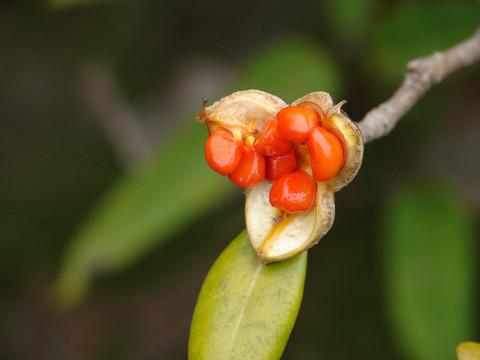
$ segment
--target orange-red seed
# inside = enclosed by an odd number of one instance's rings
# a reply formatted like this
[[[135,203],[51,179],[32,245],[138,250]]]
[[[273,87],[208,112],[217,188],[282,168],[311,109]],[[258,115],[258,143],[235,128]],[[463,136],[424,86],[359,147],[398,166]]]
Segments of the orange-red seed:
[[[278,129],[281,134],[292,142],[303,143],[307,142],[309,135],[313,129],[319,125],[319,117],[316,112],[309,108],[298,106],[290,106],[281,110],[277,115],[278,125]]]
[[[313,208],[315,204],[316,192],[316,184],[309,174],[304,171],[296,171],[283,176],[272,185],[269,196],[270,204],[274,207],[286,212],[306,212]]]
[[[243,188],[250,188],[258,184],[264,179],[265,175],[265,158],[262,154],[257,153],[253,147],[245,146],[239,163],[235,170],[231,173],[228,176],[232,182],[239,186]]]
[[[266,121],[263,131],[257,139],[254,145],[256,151],[263,155],[269,156],[283,154],[289,150],[292,146],[291,142],[287,139],[278,131],[277,126],[277,121],[275,118],[271,118]]]
[[[321,127],[316,127],[312,132],[308,140],[308,147],[311,159],[311,165],[313,177],[315,181],[327,181],[334,177],[341,169],[344,163],[344,155],[341,141],[332,133]]]
[[[266,173],[265,178],[269,181],[273,181],[277,180],[282,176],[292,172],[296,169],[296,160],[294,148],[292,148],[284,154],[270,156],[266,156]]]
[[[233,172],[238,165],[240,161],[244,145],[242,141],[235,140],[232,134],[226,130],[220,128],[219,130],[213,131],[207,140],[205,147],[205,155],[207,162],[212,169],[222,175],[225,175]]]

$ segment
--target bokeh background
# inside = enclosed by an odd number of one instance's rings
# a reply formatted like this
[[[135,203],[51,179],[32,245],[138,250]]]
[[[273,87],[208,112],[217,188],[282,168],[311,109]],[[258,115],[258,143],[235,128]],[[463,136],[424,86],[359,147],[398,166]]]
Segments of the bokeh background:
[[[236,90],[259,88],[279,96],[288,102],[317,89],[330,92],[335,100],[349,100],[344,108],[356,122],[370,109],[388,98],[400,83],[408,60],[447,48],[473,34],[480,21],[479,1],[376,1],[372,0],[306,1],[96,1],[54,0],[42,3],[7,2],[0,5],[0,359],[186,359],[190,320],[201,284],[216,257],[244,227],[242,190],[210,170],[203,159],[204,128],[193,121],[205,96],[210,103]],[[367,145],[362,170],[350,186],[337,194],[337,217],[333,228],[310,253],[303,305],[282,359],[455,359],[454,348],[462,340],[480,340],[478,307],[480,179],[480,65],[454,75],[430,91],[399,124],[389,136]]]

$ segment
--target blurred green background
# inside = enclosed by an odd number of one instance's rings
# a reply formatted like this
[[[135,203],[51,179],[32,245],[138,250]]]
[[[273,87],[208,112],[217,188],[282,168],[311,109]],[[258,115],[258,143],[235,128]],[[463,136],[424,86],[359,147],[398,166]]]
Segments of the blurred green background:
[[[40,3],[5,2],[0,9],[0,359],[186,359],[190,319],[203,280],[216,257],[244,227],[242,190],[210,170],[203,159],[204,128],[193,121],[205,96],[210,104],[233,91],[254,88],[271,92],[288,102],[317,89],[330,92],[336,101],[349,100],[344,108],[353,120],[359,121],[367,111],[388,98],[400,83],[408,60],[447,48],[471,35],[480,22],[479,1],[375,1],[371,0],[307,1],[220,1],[138,2],[54,0]],[[480,65],[456,74],[431,90],[387,137],[367,145],[362,169],[351,185],[337,194],[337,216],[334,227],[320,243],[310,251],[303,305],[282,359],[454,359],[454,348],[461,340],[480,340],[478,307],[480,178]]]

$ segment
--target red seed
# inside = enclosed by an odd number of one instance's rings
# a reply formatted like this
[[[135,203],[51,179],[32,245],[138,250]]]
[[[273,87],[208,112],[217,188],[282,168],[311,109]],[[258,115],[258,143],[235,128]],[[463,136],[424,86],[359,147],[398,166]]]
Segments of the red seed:
[[[344,163],[344,155],[341,141],[332,133],[321,127],[316,127],[312,132],[308,140],[308,147],[311,159],[311,165],[313,177],[315,181],[327,181],[334,177],[341,169]]]
[[[207,162],[212,169],[222,175],[225,175],[233,172],[238,165],[240,161],[244,145],[242,141],[235,140],[232,134],[226,130],[220,128],[219,130],[213,131],[207,140],[205,147],[205,155]]]
[[[290,106],[283,109],[277,114],[278,126],[279,132],[290,141],[299,143],[303,143],[307,142],[309,135],[314,128],[318,126],[319,122],[319,117],[316,112],[309,108],[306,107]]]
[[[292,146],[291,142],[287,139],[278,131],[277,126],[277,121],[275,118],[271,118],[266,121],[263,131],[257,139],[254,146],[256,151],[263,155],[269,156],[283,154],[289,150]]]
[[[295,152],[292,147],[289,151],[283,154],[279,155],[268,156],[265,158],[266,162],[266,173],[265,178],[269,181],[274,181],[278,179],[282,176],[292,172],[296,167],[296,163]]]
[[[274,207],[286,212],[305,212],[311,210],[315,204],[316,192],[316,184],[309,174],[304,171],[296,171],[283,176],[272,185],[269,196],[270,204]]]
[[[264,179],[265,175],[265,158],[262,154],[257,153],[253,147],[245,146],[239,163],[235,170],[231,173],[228,176],[232,182],[239,186],[243,188],[250,188],[258,184]]]

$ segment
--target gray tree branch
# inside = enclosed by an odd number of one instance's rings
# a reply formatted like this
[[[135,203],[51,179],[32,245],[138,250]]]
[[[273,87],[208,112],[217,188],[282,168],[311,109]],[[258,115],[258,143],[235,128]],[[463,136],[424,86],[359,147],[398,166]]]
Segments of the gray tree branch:
[[[390,99],[376,107],[367,113],[358,125],[362,133],[366,143],[386,135],[394,128],[397,123],[429,89],[434,85],[440,82],[449,75],[472,65],[480,60],[480,27],[470,38],[442,52],[436,52],[429,56],[413,60],[408,63],[406,73],[403,82]]]

